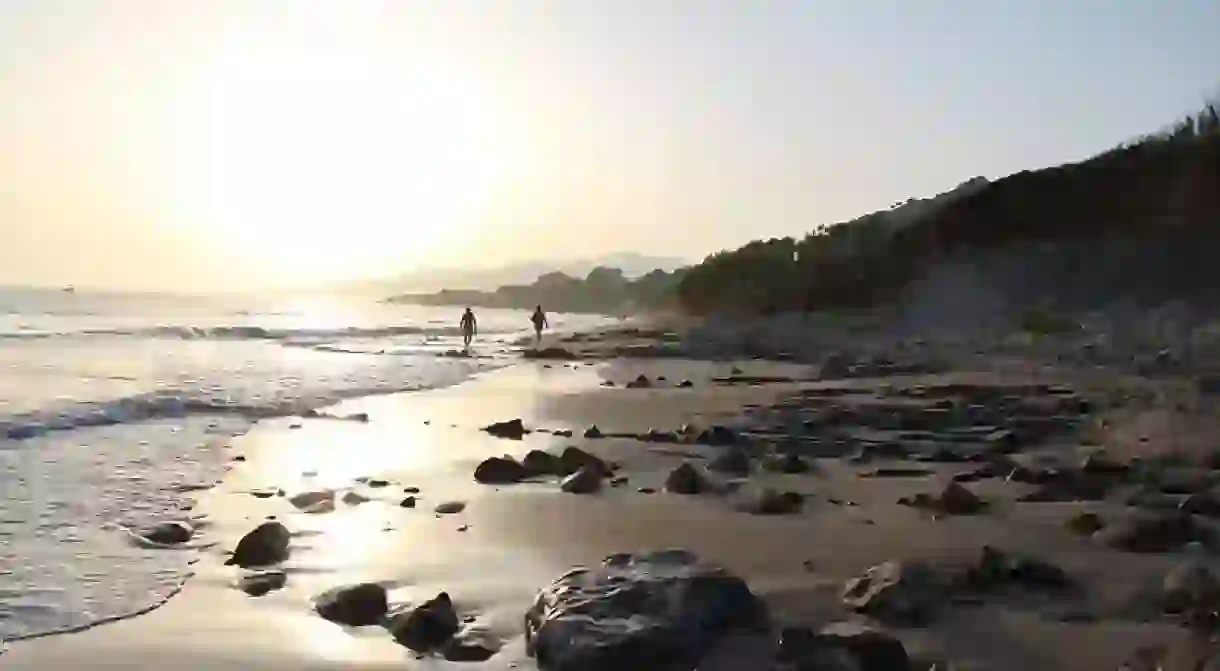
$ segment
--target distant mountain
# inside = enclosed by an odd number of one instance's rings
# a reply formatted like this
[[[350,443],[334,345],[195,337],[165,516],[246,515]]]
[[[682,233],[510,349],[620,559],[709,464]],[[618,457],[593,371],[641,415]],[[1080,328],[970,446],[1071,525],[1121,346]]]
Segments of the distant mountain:
[[[343,289],[376,291],[387,294],[410,292],[435,292],[443,289],[460,290],[492,290],[505,285],[528,285],[547,273],[558,272],[582,278],[595,268],[600,266],[620,269],[627,278],[636,278],[657,269],[671,271],[691,263],[686,260],[673,257],[650,256],[631,252],[618,252],[592,258],[560,261],[531,261],[490,268],[436,268],[422,269],[390,279],[364,282],[354,285],[346,285]]]

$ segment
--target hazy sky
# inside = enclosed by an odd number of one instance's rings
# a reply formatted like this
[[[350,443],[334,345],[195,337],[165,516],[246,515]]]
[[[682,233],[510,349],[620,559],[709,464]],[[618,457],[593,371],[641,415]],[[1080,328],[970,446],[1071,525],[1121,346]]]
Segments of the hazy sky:
[[[1220,83],[1220,0],[704,0],[407,1],[0,0],[0,283],[74,284],[150,288],[243,287],[386,274],[421,263],[482,265],[628,249],[694,258],[759,237],[795,235],[912,197],[932,195],[975,175],[996,176],[1085,157],[1193,111]]]

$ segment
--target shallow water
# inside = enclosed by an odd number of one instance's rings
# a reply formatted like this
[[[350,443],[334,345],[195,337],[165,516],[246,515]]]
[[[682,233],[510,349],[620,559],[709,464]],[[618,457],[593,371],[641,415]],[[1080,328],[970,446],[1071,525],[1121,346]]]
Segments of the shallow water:
[[[371,301],[320,299],[277,301],[0,290],[0,641],[77,628],[151,608],[175,592],[190,575],[198,550],[158,550],[134,542],[129,531],[170,519],[190,519],[191,493],[216,482],[224,474],[226,444],[262,418],[297,414],[349,398],[455,384],[479,372],[513,362],[513,342],[529,328],[526,312],[480,310],[480,335],[468,359],[445,355],[460,346],[453,327],[460,310],[379,305]],[[584,329],[606,321],[600,318],[557,315],[552,320],[558,329]]]

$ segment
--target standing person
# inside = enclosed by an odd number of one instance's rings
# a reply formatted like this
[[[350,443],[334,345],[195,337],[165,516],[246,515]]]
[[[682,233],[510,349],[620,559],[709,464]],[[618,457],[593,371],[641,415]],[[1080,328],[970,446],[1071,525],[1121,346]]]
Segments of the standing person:
[[[531,318],[534,328],[536,336],[536,343],[540,345],[542,330],[549,326],[547,318],[540,305],[537,305],[535,310]]]
[[[463,336],[464,342],[464,346],[468,349],[475,334],[477,334],[477,321],[475,316],[470,307],[467,307],[461,319],[460,326]]]

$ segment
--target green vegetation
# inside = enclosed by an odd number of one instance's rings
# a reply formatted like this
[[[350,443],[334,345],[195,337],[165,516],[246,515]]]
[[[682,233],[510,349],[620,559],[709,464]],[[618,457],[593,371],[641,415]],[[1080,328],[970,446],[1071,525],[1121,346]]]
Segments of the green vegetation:
[[[390,298],[390,302],[436,305],[463,305],[491,308],[531,309],[539,303],[549,311],[568,312],[590,312],[616,314],[659,309],[676,308],[676,289],[686,270],[671,272],[656,270],[634,279],[628,278],[618,268],[596,267],[585,278],[577,278],[558,272],[544,274],[530,285],[507,285],[490,292],[470,290],[445,290],[429,294],[407,294]]]
[[[896,296],[912,279],[950,253],[996,249],[1023,242],[1054,244],[1079,257],[1072,270],[1086,273],[1096,241],[1122,239],[1135,241],[1137,263],[1150,239],[1173,262],[1167,265],[1173,276],[1156,279],[1177,287],[1200,280],[1189,273],[1212,267],[1217,250],[1205,243],[1220,239],[1209,227],[1214,227],[1220,208],[1220,103],[1215,103],[1159,132],[1139,138],[1080,163],[1018,173],[991,183],[979,178],[928,201],[914,201],[831,227],[820,226],[802,239],[784,238],[752,242],[738,249],[713,254],[688,272],[678,288],[680,305],[692,313],[727,312],[762,314],[782,311],[866,307]],[[1059,332],[1068,326],[1030,315],[1033,332]],[[1147,283],[1148,277],[1129,278]]]

